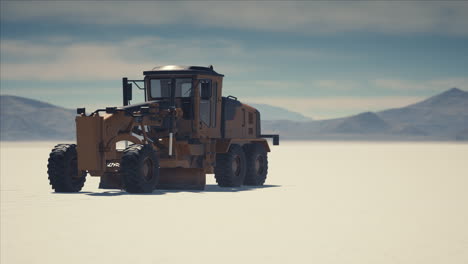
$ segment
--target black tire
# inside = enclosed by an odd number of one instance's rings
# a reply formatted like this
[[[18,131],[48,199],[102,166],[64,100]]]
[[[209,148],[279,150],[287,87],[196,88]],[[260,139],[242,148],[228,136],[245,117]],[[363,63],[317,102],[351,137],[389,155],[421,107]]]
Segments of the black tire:
[[[267,177],[268,169],[268,163],[267,152],[263,146],[259,144],[250,144],[243,146],[246,154],[246,164],[247,162],[246,176],[244,181],[244,185],[259,186],[263,185]]]
[[[149,145],[133,144],[126,148],[123,155],[120,168],[124,190],[130,193],[152,193],[159,179],[159,159],[155,150]]]
[[[216,159],[215,176],[217,182],[220,187],[237,187],[241,186],[244,181],[246,170],[246,160],[244,152],[242,148],[238,145],[230,145],[229,151],[226,153],[216,155]]]
[[[57,144],[52,150],[49,156],[48,163],[48,177],[50,184],[55,191],[56,192],[79,192],[82,188],[86,179],[86,171],[78,171],[76,144]]]

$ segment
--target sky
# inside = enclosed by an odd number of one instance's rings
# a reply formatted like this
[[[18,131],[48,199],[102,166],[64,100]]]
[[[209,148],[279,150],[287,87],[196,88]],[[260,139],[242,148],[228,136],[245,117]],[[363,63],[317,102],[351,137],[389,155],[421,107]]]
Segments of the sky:
[[[138,2],[36,1],[2,1],[0,6],[0,94],[29,97],[69,108],[84,107],[89,109],[122,105],[121,78],[142,79],[142,72],[159,65],[213,65],[217,72],[224,74],[223,95],[235,95],[243,102],[268,104],[285,108],[315,119],[332,118],[408,105],[453,87],[468,90],[468,2],[460,1],[342,1],[297,1],[221,2],[207,1]],[[143,98],[142,94],[135,93],[134,98]]]

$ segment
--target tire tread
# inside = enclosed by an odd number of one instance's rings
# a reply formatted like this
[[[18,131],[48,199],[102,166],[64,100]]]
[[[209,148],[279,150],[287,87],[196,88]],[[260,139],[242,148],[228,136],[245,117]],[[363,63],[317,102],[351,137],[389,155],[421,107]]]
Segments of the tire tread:
[[[67,161],[68,162],[77,157],[76,144],[57,144],[52,150],[49,156],[48,163],[48,175],[49,183],[56,192],[79,192],[82,188],[86,180],[86,172],[77,172],[81,173],[81,177],[77,178],[73,178],[69,175],[66,174],[69,172]]]

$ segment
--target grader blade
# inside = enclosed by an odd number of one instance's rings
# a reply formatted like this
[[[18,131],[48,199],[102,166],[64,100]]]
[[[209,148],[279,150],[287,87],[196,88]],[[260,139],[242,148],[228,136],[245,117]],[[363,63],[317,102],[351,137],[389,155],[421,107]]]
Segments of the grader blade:
[[[171,189],[194,190],[202,190],[205,188],[206,180],[206,175],[203,169],[193,168],[160,168],[159,182],[156,187],[158,189]]]
[[[103,174],[105,175],[101,176],[99,186],[100,189],[122,189],[123,187],[122,181],[120,176],[115,174]]]

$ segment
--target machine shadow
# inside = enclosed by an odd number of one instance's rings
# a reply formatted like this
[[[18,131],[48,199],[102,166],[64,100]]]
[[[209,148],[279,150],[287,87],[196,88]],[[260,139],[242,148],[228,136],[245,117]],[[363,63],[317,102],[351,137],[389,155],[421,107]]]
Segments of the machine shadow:
[[[204,190],[185,190],[173,189],[175,190],[157,189],[151,193],[139,194],[132,194],[121,190],[117,190],[98,192],[80,192],[81,194],[85,194],[91,196],[108,196],[135,195],[163,195],[167,193],[177,193],[182,192],[195,193],[228,192],[234,192],[253,191],[259,189],[281,187],[281,185],[274,185],[252,186],[230,187],[220,187],[217,185],[209,184],[206,185]]]

